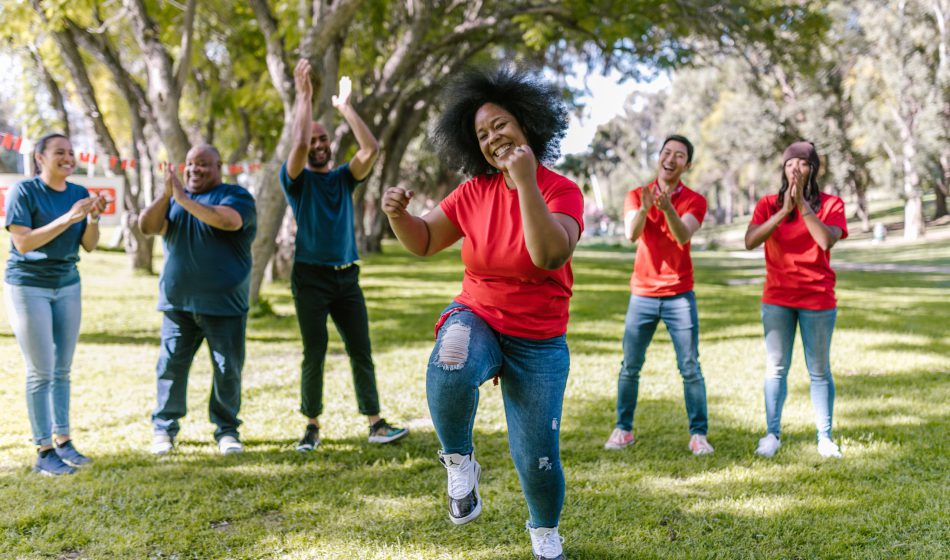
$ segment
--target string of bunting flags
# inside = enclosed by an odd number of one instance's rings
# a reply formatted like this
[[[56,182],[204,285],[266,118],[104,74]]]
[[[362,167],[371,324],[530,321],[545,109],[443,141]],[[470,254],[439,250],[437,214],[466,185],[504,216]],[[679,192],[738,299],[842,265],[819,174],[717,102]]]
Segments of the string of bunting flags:
[[[264,164],[257,162],[246,162],[235,164],[222,164],[222,170],[228,174],[234,176],[244,173],[254,173],[260,170]],[[0,147],[9,151],[19,152],[25,138],[8,133],[0,133]],[[113,155],[109,155],[107,161],[109,170],[120,170],[134,169],[137,167],[137,161],[133,159],[122,159]],[[87,166],[97,166],[100,158],[98,153],[79,150],[76,155],[78,161]],[[158,170],[164,173],[166,164],[163,162],[158,164]],[[183,173],[185,165],[181,163],[177,165],[179,173]]]

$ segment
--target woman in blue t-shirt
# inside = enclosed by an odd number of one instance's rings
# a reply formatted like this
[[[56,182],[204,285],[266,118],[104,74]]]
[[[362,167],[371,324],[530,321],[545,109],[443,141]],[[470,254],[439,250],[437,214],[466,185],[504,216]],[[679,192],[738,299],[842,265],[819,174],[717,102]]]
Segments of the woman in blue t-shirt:
[[[26,386],[27,408],[38,455],[33,471],[45,475],[70,474],[90,460],[75,449],[71,440],[69,426],[70,368],[79,333],[81,311],[80,277],[76,266],[80,244],[88,253],[95,248],[99,238],[98,218],[107,204],[103,197],[90,195],[86,188],[66,181],[77,163],[69,138],[59,134],[48,134],[37,142],[33,156],[39,175],[13,185],[7,195],[5,225],[11,236],[11,247],[5,275],[5,296],[8,316],[27,365]]]

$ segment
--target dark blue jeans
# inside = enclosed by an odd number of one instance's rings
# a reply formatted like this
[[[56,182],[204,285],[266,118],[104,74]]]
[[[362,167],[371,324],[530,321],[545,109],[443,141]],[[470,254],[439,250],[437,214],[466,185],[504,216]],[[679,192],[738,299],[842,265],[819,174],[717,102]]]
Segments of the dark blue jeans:
[[[186,399],[188,376],[193,359],[203,340],[207,339],[210,351],[213,371],[212,391],[209,404],[210,421],[217,426],[214,435],[216,440],[226,435],[238,436],[238,426],[242,423],[238,418],[241,401],[241,377],[245,356],[246,315],[236,316],[214,316],[174,310],[165,312],[161,330],[161,348],[157,368],[157,405],[152,416],[154,431],[175,437],[180,428],[179,421],[188,412]]]
[[[380,414],[380,407],[368,325],[368,315],[363,293],[359,285],[359,266],[354,265],[342,270],[335,270],[331,267],[294,263],[291,286],[303,343],[303,355],[301,379],[301,412],[308,418],[318,417],[323,411],[324,366],[328,343],[327,316],[331,317],[340,334],[350,361],[359,413],[368,416]]]
[[[699,335],[698,316],[694,291],[666,297],[648,297],[632,295],[627,310],[623,340],[623,360],[618,383],[617,416],[616,427],[631,431],[637,402],[640,373],[645,361],[645,355],[660,320],[664,322],[671,337],[676,355],[678,370],[683,380],[684,396],[690,434],[706,435],[708,429],[706,391],[704,379],[699,362],[698,339]]]
[[[509,448],[527,503],[532,527],[557,527],[565,495],[565,485],[559,450],[559,438],[563,398],[568,376],[570,358],[565,336],[539,340],[514,337],[498,333],[466,307],[454,303],[446,309],[461,308],[446,319],[439,329],[436,344],[429,361],[426,385],[428,406],[444,453],[473,453],[473,428],[479,400],[479,386],[499,373],[508,429]]]

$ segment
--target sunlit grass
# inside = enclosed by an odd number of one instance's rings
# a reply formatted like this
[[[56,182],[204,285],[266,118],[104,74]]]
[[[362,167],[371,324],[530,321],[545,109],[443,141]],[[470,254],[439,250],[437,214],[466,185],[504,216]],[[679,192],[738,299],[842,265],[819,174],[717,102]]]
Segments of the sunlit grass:
[[[160,315],[155,309],[157,278],[131,274],[122,254],[83,255],[84,319],[73,371],[72,425],[78,446],[97,461],[93,466],[70,478],[50,480],[29,474],[33,458],[23,394],[23,363],[4,316],[0,323],[0,491],[0,558],[172,558],[511,559],[528,557],[527,512],[510,462],[499,388],[485,385],[475,433],[486,510],[479,521],[459,529],[444,519],[445,480],[425,402],[425,364],[431,351],[433,321],[459,289],[461,270],[456,249],[430,260],[418,260],[387,244],[387,253],[367,259],[363,269],[384,416],[412,427],[414,434],[398,446],[371,447],[356,407],[348,363],[339,337],[331,330],[321,448],[307,457],[292,451],[303,424],[298,409],[300,340],[287,283],[268,285],[264,294],[278,315],[250,320],[242,412],[245,455],[219,457],[206,413],[211,371],[206,349],[196,357],[178,453],[158,459],[148,454]],[[683,558],[938,558],[950,556],[947,404],[950,400],[950,309],[948,276],[842,272],[839,276],[839,317],[831,360],[836,382],[835,433],[846,455],[843,461],[823,461],[815,450],[813,416],[800,346],[796,347],[784,420],[783,448],[771,462],[751,453],[764,430],[762,395],[763,346],[758,303],[762,285],[735,281],[762,276],[761,263],[697,251],[696,290],[701,320],[701,360],[708,387],[712,457],[694,458],[686,450],[688,435],[680,381],[668,335],[659,328],[644,369],[636,423],[637,445],[615,454],[601,448],[614,423],[617,373],[632,254],[630,249],[584,248],[577,253],[569,342],[573,358],[562,423],[562,453],[569,488],[561,526],[570,559]]]

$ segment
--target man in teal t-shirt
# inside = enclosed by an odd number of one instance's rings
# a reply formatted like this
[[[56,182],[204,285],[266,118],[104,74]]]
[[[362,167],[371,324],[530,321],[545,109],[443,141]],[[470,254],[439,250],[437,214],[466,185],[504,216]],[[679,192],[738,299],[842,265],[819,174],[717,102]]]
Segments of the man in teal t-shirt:
[[[187,152],[185,168],[186,186],[182,185],[171,166],[166,172],[165,191],[142,214],[140,221],[142,233],[163,235],[165,263],[159,282],[159,310],[164,313],[161,335],[161,348],[157,368],[157,406],[153,413],[153,454],[164,454],[172,451],[180,420],[187,411],[186,395],[188,376],[193,359],[203,340],[207,339],[212,356],[213,380],[209,411],[211,420],[217,427],[214,435],[223,454],[243,451],[238,432],[241,397],[241,377],[245,355],[245,336],[251,264],[251,247],[256,231],[256,212],[254,198],[241,186],[221,183],[221,154],[211,145],[199,145]]]
[[[364,122],[349,103],[350,81],[346,76],[340,80],[340,94],[331,99],[355,135],[359,149],[348,163],[332,170],[329,134],[320,123],[312,122],[312,90],[309,62],[300,59],[295,69],[296,96],[294,113],[293,144],[287,161],[280,170],[280,182],[297,223],[292,289],[304,347],[301,382],[301,411],[308,419],[306,430],[296,449],[302,452],[312,451],[320,442],[318,418],[323,409],[324,364],[328,341],[327,316],[332,318],[342,337],[350,359],[359,410],[369,421],[369,442],[387,443],[408,435],[408,429],[394,428],[381,418],[368,326],[368,317],[363,293],[359,285],[359,266],[354,233],[352,193],[357,183],[368,176],[378,156],[378,143]]]

